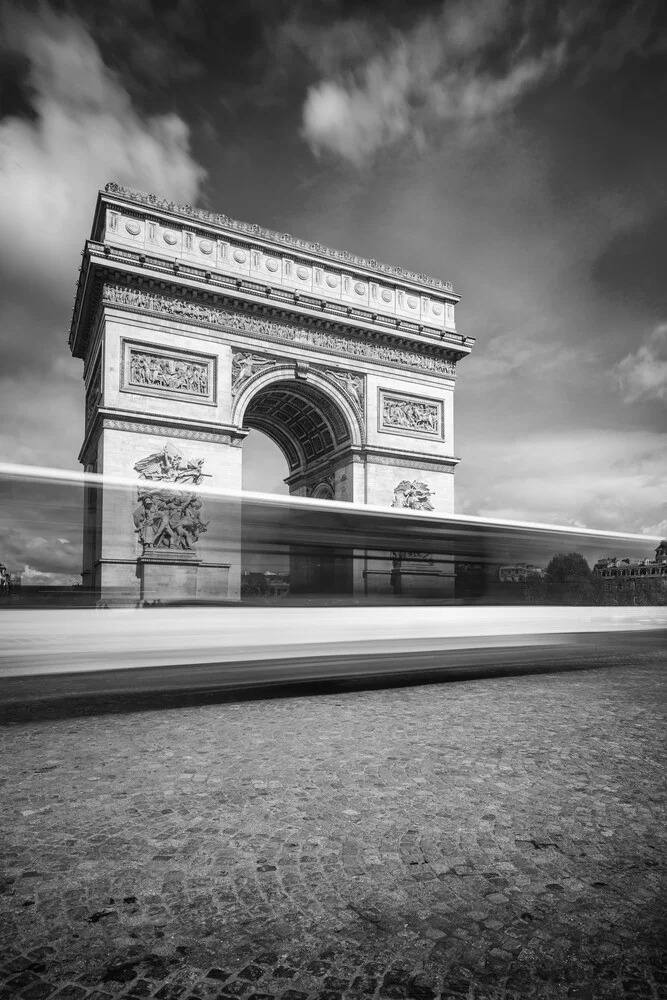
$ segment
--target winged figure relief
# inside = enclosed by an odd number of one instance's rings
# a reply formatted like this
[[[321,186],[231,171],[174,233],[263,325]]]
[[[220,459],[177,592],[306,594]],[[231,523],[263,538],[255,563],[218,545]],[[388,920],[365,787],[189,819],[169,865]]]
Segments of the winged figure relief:
[[[160,481],[199,484],[206,475],[202,470],[204,459],[186,460],[170,443],[165,443],[161,451],[152,454],[136,463],[134,468],[141,478]]]
[[[417,481],[402,480],[394,489],[394,500],[391,507],[400,508],[406,508],[420,510],[433,510],[434,508],[430,501],[430,497],[435,495],[425,483]]]

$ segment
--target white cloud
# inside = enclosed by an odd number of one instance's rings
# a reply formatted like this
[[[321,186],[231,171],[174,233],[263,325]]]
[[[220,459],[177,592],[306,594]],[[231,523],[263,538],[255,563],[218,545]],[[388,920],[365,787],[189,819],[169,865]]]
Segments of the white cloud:
[[[481,356],[476,355],[471,362],[471,373],[476,380],[503,378],[518,373],[533,382],[538,378],[565,372],[574,366],[579,367],[586,365],[595,360],[595,349],[585,344],[569,345],[557,340],[530,339],[530,331],[521,331],[497,336],[487,343],[481,344]]]
[[[667,400],[667,322],[655,327],[649,336],[647,342],[641,345],[636,352],[629,354],[612,369],[611,375],[620,388],[625,403],[632,403],[642,400]]]
[[[663,49],[655,23],[656,5],[638,0],[622,15],[610,16],[601,0],[582,4],[562,0],[556,5],[528,0],[454,0],[443,5],[439,17],[421,17],[408,31],[385,32],[381,39],[359,18],[338,22],[324,30],[319,26],[291,28],[292,40],[319,70],[323,78],[309,89],[303,107],[302,134],[315,153],[326,150],[359,166],[371,159],[378,151],[406,137],[423,146],[424,135],[445,124],[460,126],[469,132],[511,110],[520,99],[567,66],[579,80],[595,70],[618,67],[628,56],[646,57]]]
[[[303,133],[315,151],[325,148],[360,166],[379,148],[389,145],[404,135],[409,127],[408,89],[409,77],[406,66],[401,64],[400,51],[395,64],[389,65],[383,60],[374,61],[365,69],[363,84],[347,86],[333,81],[325,81],[309,90],[303,109]]]
[[[78,254],[89,231],[96,192],[110,179],[156,192],[176,200],[194,203],[204,172],[190,154],[188,125],[177,115],[140,116],[118,79],[105,65],[94,42],[81,23],[69,16],[58,16],[44,7],[39,17],[11,14],[4,25],[6,42],[29,57],[37,121],[8,118],[0,126],[0,228],[3,233],[2,265],[9,276],[29,275],[32,281],[46,285],[72,301]]]
[[[136,110],[121,83],[105,65],[94,42],[80,22],[66,15],[58,16],[44,7],[38,17],[4,9],[4,42],[28,58],[37,118],[33,121],[7,117],[0,125],[0,274],[7,292],[0,302],[0,336],[5,364],[0,387],[0,460],[74,468],[82,436],[83,402],[80,363],[69,358],[65,341],[81,250],[89,233],[97,190],[110,179],[194,204],[204,172],[190,154],[188,125],[177,115],[143,116]]]
[[[396,34],[383,52],[375,52],[357,66],[355,74],[334,73],[309,89],[304,103],[302,134],[315,153],[327,150],[360,166],[380,150],[409,135],[415,142],[423,142],[424,131],[434,122],[454,122],[468,126],[493,117],[508,109],[523,95],[561,65],[566,49],[562,42],[534,54],[527,52],[525,34],[511,46],[503,72],[483,70],[481,54],[503,27],[507,4],[502,0],[479,0],[446,6],[439,19],[426,18],[418,21],[410,32]],[[336,44],[335,34],[327,50],[327,63],[332,64],[331,46]],[[357,25],[360,43],[366,41],[366,33]],[[345,36],[345,54],[349,49],[349,29]]]
[[[563,432],[528,433],[500,444],[496,441],[472,441],[457,475],[457,508],[477,515],[583,526],[588,528],[651,534],[664,521],[667,510],[667,435],[643,430],[619,432],[582,429],[579,433]],[[642,460],[648,453],[654,457],[650,465]]]
[[[82,583],[80,574],[72,574],[49,572],[43,572],[27,564],[22,569],[17,571],[21,574],[21,586],[40,586],[46,587],[50,586],[69,587]]]

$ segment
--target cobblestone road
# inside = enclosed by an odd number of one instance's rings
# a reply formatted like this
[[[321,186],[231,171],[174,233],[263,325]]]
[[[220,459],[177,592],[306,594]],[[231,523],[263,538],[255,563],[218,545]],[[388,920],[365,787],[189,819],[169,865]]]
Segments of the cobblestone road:
[[[222,998],[300,1000],[544,997],[667,997],[667,958],[660,942],[665,932],[665,826],[664,659],[647,655],[609,669],[480,680],[416,687],[22,723],[0,729],[3,753],[2,839],[8,850],[0,897],[3,952],[0,998],[79,1000]]]

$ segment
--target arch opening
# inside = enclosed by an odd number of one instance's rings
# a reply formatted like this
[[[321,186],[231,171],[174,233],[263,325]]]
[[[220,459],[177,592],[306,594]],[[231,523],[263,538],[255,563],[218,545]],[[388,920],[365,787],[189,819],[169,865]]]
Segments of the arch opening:
[[[323,463],[352,444],[352,436],[347,420],[334,400],[317,387],[302,380],[283,379],[260,388],[248,402],[243,415],[243,427],[260,431],[275,441],[287,459],[290,475],[300,472],[305,473],[310,465]]]
[[[307,378],[295,378],[293,369],[268,378],[262,376],[237,399],[237,418],[244,428],[271,439],[284,455],[288,467],[285,481],[290,493],[315,499],[353,500],[352,445],[361,439],[353,408],[332,389],[321,376],[309,373]],[[289,594],[321,595],[351,593],[353,585],[353,553],[342,538],[340,542],[322,542],[310,531],[300,543],[291,543],[273,554],[271,566],[277,566],[281,558],[290,568],[285,580]],[[250,532],[244,532],[245,566],[258,565],[258,558]],[[252,579],[245,572],[244,580]]]

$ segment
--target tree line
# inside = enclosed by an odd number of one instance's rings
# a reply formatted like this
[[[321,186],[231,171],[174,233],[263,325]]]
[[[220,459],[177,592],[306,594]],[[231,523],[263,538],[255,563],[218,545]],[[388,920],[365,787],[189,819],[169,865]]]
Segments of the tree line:
[[[585,558],[579,553],[556,554],[548,564],[544,576],[513,582],[490,581],[479,576],[475,582],[474,574],[462,574],[460,597],[476,597],[489,603],[585,606],[646,606],[667,605],[667,586],[664,578],[639,577],[633,578],[605,578],[593,573]]]

